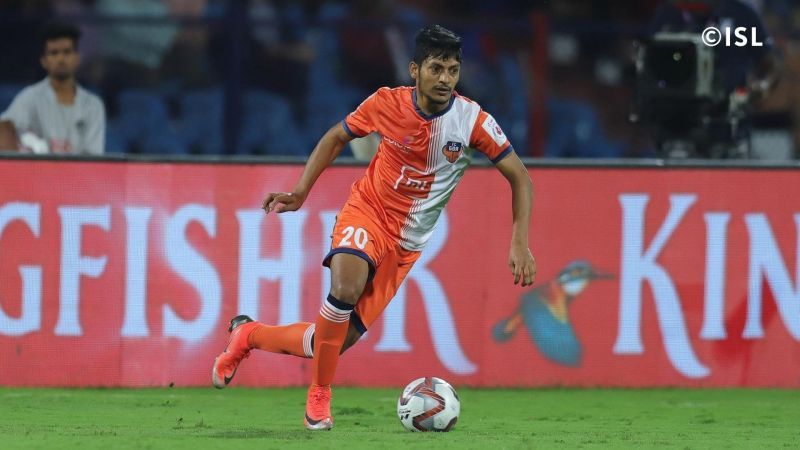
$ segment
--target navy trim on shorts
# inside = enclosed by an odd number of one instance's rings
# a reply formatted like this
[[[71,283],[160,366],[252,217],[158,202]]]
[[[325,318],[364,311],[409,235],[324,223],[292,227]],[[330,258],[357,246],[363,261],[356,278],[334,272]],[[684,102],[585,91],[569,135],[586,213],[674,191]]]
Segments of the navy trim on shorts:
[[[514,151],[513,146],[509,144],[509,146],[504,150],[495,158],[490,161],[494,164],[498,163],[507,156],[513,151]]]
[[[345,253],[354,255],[359,257],[363,259],[368,263],[369,267],[368,282],[372,280],[374,277],[376,269],[376,265],[368,255],[363,251],[346,247],[333,248],[323,259],[322,265],[325,267],[330,267],[330,261],[333,256],[338,253]]]
[[[367,330],[367,329],[358,315],[355,311],[353,311],[350,316],[350,321],[355,327],[359,332],[362,336]]]

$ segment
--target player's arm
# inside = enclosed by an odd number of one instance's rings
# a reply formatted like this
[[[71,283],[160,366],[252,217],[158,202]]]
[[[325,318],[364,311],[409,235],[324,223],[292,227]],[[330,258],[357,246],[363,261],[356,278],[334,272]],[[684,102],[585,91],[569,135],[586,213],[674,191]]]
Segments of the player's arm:
[[[2,120],[0,123],[0,151],[15,151],[20,147],[18,137],[13,122],[6,120]]]
[[[19,140],[23,130],[28,129],[31,121],[30,119],[33,113],[33,102],[31,98],[30,90],[27,89],[16,95],[12,102],[6,110],[0,114],[0,150],[19,150],[21,145]]]
[[[509,266],[514,276],[514,283],[518,284],[521,280],[523,287],[533,284],[537,270],[535,261],[529,249],[528,234],[532,201],[532,183],[527,169],[517,155],[513,151],[495,164],[498,169],[509,182],[512,193],[512,204],[513,222],[511,246],[509,256]]]
[[[279,213],[296,210],[301,207],[319,176],[341,152],[344,146],[353,138],[346,132],[340,123],[330,128],[322,137],[311,154],[306,164],[300,179],[291,193],[269,193],[261,204],[266,213],[273,211]]]
[[[779,58],[773,53],[767,53],[759,60],[753,72],[748,75],[748,85],[749,93],[756,99],[764,97],[777,85],[781,75],[782,69],[782,64]]]

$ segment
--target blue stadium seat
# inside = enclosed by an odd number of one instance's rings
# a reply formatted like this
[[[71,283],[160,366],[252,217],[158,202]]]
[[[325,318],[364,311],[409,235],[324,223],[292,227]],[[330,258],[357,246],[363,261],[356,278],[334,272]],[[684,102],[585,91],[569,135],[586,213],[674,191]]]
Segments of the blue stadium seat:
[[[350,6],[343,2],[337,2],[323,2],[317,13],[317,19],[323,26],[322,30],[335,28],[331,22],[339,20],[346,19],[350,12]]]
[[[513,145],[521,151],[527,147],[528,115],[528,101],[524,93],[526,84],[525,73],[515,57],[510,54],[503,54],[498,57],[498,75],[499,81],[503,87],[501,91],[507,93],[502,97],[501,108],[497,113],[490,111],[496,118]]]
[[[10,105],[14,98],[25,86],[13,84],[0,84],[0,112],[5,111]]]
[[[186,153],[186,148],[181,142],[172,127],[166,102],[162,96],[152,91],[142,90],[126,90],[120,93],[117,100],[119,113],[117,117],[109,121],[108,139],[107,148],[111,151],[125,151],[136,150],[142,153],[165,154]]]
[[[549,126],[547,140],[545,147],[545,157],[571,157],[594,158],[600,157],[611,158],[622,156],[624,149],[623,145],[609,140],[602,129],[596,114],[590,105],[580,101],[551,98],[548,102],[548,120]]]
[[[142,90],[127,90],[120,93],[117,99],[120,117],[129,119],[132,126],[141,128],[136,131],[146,131],[155,126],[169,120],[168,110],[165,101],[161,96],[150,91]]]
[[[309,78],[309,94],[306,99],[306,110],[308,114],[306,126],[306,131],[312,135],[321,135],[332,125],[343,118],[360,104],[360,102],[370,94],[352,87],[346,86],[338,81],[335,75],[323,64],[315,64],[310,67]]]
[[[349,5],[334,2],[321,5],[318,15],[318,20],[323,25],[318,32],[314,34],[311,43],[314,47],[317,55],[317,61],[309,67],[309,93],[306,98],[306,106],[307,116],[304,135],[308,138],[309,145],[313,147],[317,140],[331,125],[341,120],[359,104],[369,93],[347,86],[340,82],[334,68],[340,64],[339,57],[340,44],[336,31],[335,22],[347,18],[350,12]]]
[[[250,90],[245,93],[243,100],[243,113],[239,141],[239,153],[273,154],[284,155],[306,155],[312,150],[306,147],[305,140],[299,131],[294,119],[289,101],[285,97],[260,90]]]
[[[160,154],[184,154],[188,153],[188,149],[177,135],[169,129],[163,127],[162,131],[153,133],[147,136],[142,145],[143,153]]]
[[[111,119],[107,121],[106,131],[105,152],[108,153],[127,153],[130,144],[129,134],[123,130],[125,126],[119,119]]]
[[[180,101],[181,109],[181,118],[179,134],[183,143],[192,153],[209,154],[223,154],[223,92],[218,89],[210,89],[191,92],[184,94]]]
[[[517,93],[518,94],[509,96],[509,105],[510,113],[516,116],[525,116],[527,112],[527,102],[523,90],[526,84],[525,74],[514,56],[509,54],[505,54],[499,57],[499,74],[507,92]]]

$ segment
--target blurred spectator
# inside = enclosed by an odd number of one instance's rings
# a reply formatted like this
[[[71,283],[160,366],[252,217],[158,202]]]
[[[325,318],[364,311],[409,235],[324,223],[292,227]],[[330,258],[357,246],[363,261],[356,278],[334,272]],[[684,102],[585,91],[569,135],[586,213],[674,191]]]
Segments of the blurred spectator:
[[[104,150],[105,128],[105,112],[102,99],[78,86],[75,75],[80,59],[77,48],[81,32],[73,26],[62,24],[50,24],[43,29],[41,65],[48,74],[47,78],[26,88],[16,96],[9,107],[0,117],[0,148],[9,149],[21,148],[38,153],[81,153],[102,154]]]
[[[244,71],[245,83],[250,87],[262,89],[276,94],[285,96],[290,100],[295,116],[301,118],[305,116],[304,103],[308,89],[309,66],[316,60],[314,48],[307,42],[308,22],[308,15],[313,11],[297,2],[262,0],[252,0],[248,12],[251,25],[247,43],[247,58],[244,63]]]
[[[147,69],[153,72],[159,67],[166,52],[171,48],[178,28],[177,24],[161,20],[169,18],[169,10],[165,2],[158,0],[99,0],[96,7],[97,13],[108,17],[114,20],[122,20],[130,18],[133,22],[112,23],[103,27],[101,39],[104,54],[139,69]]]
[[[97,38],[99,42],[98,59],[93,62],[92,74],[98,78],[95,82],[107,98],[114,100],[121,90],[132,88],[150,88],[156,86],[160,80],[159,70],[166,53],[172,48],[178,29],[177,25],[169,20],[169,10],[166,3],[159,0],[98,0],[94,12],[113,21],[99,25]],[[112,101],[111,108],[113,112],[116,106]]]
[[[354,108],[363,96],[381,86],[406,84],[411,34],[427,22],[443,21],[463,36],[465,60],[459,92],[483,104],[502,122],[515,145],[525,149],[527,141],[549,156],[653,156],[652,135],[628,121],[636,71],[632,55],[640,49],[632,44],[655,29],[684,30],[730,19],[747,27],[760,9],[766,28],[776,36],[775,45],[784,57],[785,72],[772,93],[752,103],[752,148],[800,145],[799,51],[800,9],[795,0],[574,0],[427,1],[423,0],[104,0],[9,0],[0,2],[0,49],[6,62],[0,75],[0,113],[23,87],[42,73],[34,60],[42,51],[30,32],[52,17],[66,17],[79,23],[82,34],[80,78],[84,86],[99,88],[110,116],[106,150],[163,153],[220,152],[305,155],[313,148],[312,137]],[[721,70],[730,86],[747,85],[755,98],[774,83],[778,72],[774,51],[762,59],[756,47],[727,60]],[[375,139],[369,138],[351,143],[354,156],[368,158],[375,146]]]
[[[413,57],[411,53],[413,36],[425,23],[425,17],[418,7],[408,4],[401,4],[394,0],[360,0],[352,3],[348,16],[342,19],[345,25],[338,27],[338,38],[340,42],[338,58],[347,71],[347,81],[370,92],[384,86],[406,85],[413,84],[409,71],[409,64]],[[349,144],[354,157],[360,160],[370,160],[377,151],[380,140],[379,136],[374,133],[361,138],[352,140]]]
[[[775,159],[796,158],[796,149],[800,149],[800,82],[800,47],[796,35],[792,34],[792,29],[797,29],[800,24],[800,5],[793,5],[788,0],[769,0],[763,3],[771,9],[765,9],[762,14],[766,26],[774,35],[784,37],[780,39],[775,39],[775,45],[779,50],[782,57],[782,72],[779,81],[771,92],[756,103],[756,109],[753,117],[754,129],[752,141],[754,156]]]
[[[160,78],[165,81],[176,81],[183,87],[190,89],[206,88],[217,81],[216,74],[212,68],[208,55],[209,31],[207,26],[198,21],[206,15],[209,6],[207,0],[168,0],[167,3],[170,16],[176,19],[187,21],[179,27],[178,31],[174,38],[173,44],[163,56],[162,64],[160,70]]]
[[[342,64],[349,72],[348,76],[353,82],[369,91],[373,91],[381,87],[402,84],[409,84],[411,80],[408,71],[408,65],[413,55],[410,54],[410,36],[425,24],[422,14],[412,7],[399,5],[395,0],[360,0],[352,3],[348,26],[339,27],[339,34]]]

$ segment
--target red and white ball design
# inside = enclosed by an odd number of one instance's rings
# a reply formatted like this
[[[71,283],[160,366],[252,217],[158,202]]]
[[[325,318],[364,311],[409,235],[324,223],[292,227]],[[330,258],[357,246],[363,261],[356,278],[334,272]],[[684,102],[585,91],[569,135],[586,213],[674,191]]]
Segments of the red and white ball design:
[[[460,401],[456,392],[450,384],[439,378],[433,377],[417,378],[406,386],[398,401],[397,410],[401,422],[405,428],[411,431],[450,431],[456,423],[460,413]]]

